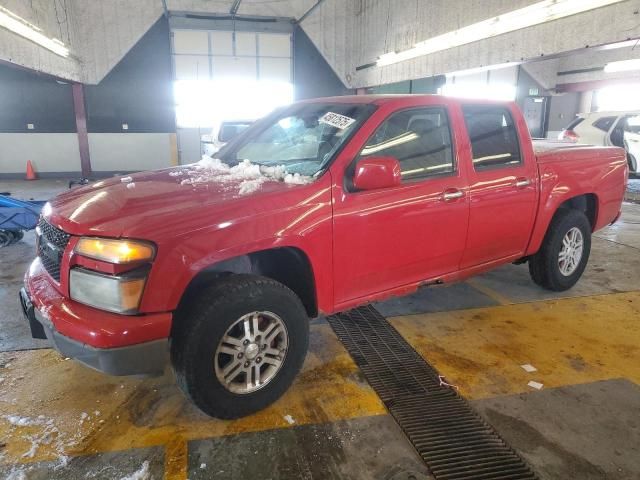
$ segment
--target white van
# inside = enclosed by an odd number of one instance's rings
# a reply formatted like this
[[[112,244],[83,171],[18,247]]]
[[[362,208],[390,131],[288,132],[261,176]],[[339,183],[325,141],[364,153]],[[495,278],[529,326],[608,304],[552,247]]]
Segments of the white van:
[[[210,135],[201,135],[201,153],[210,156],[214,155],[227,143],[233,138],[250,126],[255,121],[251,120],[237,120],[233,121],[223,121],[214,127]]]

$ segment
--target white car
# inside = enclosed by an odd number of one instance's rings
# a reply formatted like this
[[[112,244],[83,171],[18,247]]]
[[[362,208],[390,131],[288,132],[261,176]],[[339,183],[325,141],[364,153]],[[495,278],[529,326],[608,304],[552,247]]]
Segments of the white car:
[[[201,135],[201,153],[210,156],[214,155],[227,143],[233,138],[250,126],[255,121],[249,120],[235,120],[233,121],[223,121],[214,127],[210,135]]]
[[[636,111],[629,112],[596,112],[580,114],[560,133],[559,139],[576,143],[623,147],[627,152],[630,174],[640,175],[640,112]]]

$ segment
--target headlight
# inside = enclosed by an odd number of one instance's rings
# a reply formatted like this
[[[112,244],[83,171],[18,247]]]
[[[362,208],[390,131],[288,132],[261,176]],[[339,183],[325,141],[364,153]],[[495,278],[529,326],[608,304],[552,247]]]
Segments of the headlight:
[[[106,275],[80,268],[73,268],[70,272],[70,295],[72,299],[84,304],[100,309],[118,313],[135,313],[138,308],[146,280],[148,269],[145,268],[119,276]]]
[[[117,264],[122,264],[152,260],[155,254],[155,248],[150,244],[145,242],[130,240],[119,240],[87,237],[83,237],[78,242],[75,248],[75,252],[83,256],[106,262]]]

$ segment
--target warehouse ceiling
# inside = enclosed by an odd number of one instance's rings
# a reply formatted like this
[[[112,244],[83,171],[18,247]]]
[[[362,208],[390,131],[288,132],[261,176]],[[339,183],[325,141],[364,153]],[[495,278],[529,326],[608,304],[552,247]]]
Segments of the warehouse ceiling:
[[[250,16],[284,17],[298,19],[316,4],[316,0],[298,0],[294,1],[284,0],[172,0],[166,0],[167,8],[172,11],[181,11],[210,13],[221,14],[233,14]]]
[[[187,13],[214,16],[262,17],[280,17],[297,21],[314,9],[318,2],[314,0],[138,0],[113,0],[106,2],[99,0],[32,0],[28,2],[21,0],[0,0],[0,6],[23,22],[38,28],[46,38],[60,40],[70,52],[68,57],[61,56],[0,26],[0,59],[62,78],[90,84],[98,83],[161,16],[167,13]]]
[[[640,37],[640,0],[589,0],[590,10],[559,19],[554,19],[491,37],[482,37],[466,44],[446,48],[388,65],[380,64],[380,58],[413,49],[417,45],[481,22],[500,17],[541,2],[534,0],[493,0],[473,1],[429,0],[427,8],[420,8],[427,3],[413,0],[224,0],[31,0],[0,0],[0,5],[41,29],[45,36],[61,40],[69,50],[69,56],[65,58],[0,27],[0,59],[63,78],[93,84],[100,82],[152,25],[167,11],[172,15],[197,14],[208,16],[277,17],[294,21],[304,18],[301,26],[336,73],[348,87],[368,87],[508,62],[515,64],[532,62],[531,71],[551,87],[558,82],[558,71],[582,70],[603,65],[606,56],[634,58],[639,50],[630,48],[614,54],[598,54],[600,47]],[[562,78],[566,81],[584,78],[610,78],[601,69]],[[579,65],[574,69],[567,60],[556,60],[563,56],[579,57]],[[579,0],[560,0],[565,4],[584,5]]]

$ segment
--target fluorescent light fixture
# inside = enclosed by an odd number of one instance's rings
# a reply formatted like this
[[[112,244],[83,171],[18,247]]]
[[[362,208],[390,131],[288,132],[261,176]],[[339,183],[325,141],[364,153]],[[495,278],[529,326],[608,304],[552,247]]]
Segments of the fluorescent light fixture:
[[[640,70],[640,59],[631,59],[625,60],[612,62],[605,64],[604,71],[608,73],[615,72],[623,72],[636,70]]]
[[[384,54],[378,58],[377,65],[382,66],[394,64],[406,60],[430,54],[529,27],[581,13],[598,8],[622,2],[627,0],[545,0],[523,8],[512,11],[426,40],[415,44],[413,48],[399,52],[392,52]]]
[[[0,6],[0,26],[5,28],[63,57],[69,57],[69,49],[65,47],[65,44],[54,38],[49,38],[42,33],[41,29],[31,24],[22,18],[16,15],[4,8]]]

